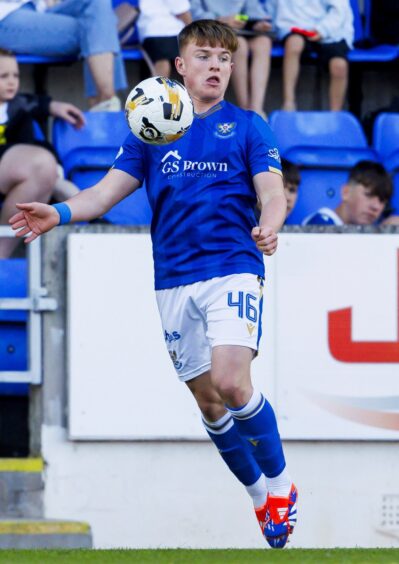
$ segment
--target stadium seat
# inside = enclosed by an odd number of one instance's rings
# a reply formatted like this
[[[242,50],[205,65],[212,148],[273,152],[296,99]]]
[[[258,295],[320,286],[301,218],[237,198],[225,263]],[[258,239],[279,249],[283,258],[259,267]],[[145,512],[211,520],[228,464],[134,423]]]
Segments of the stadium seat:
[[[0,371],[20,371],[27,370],[27,312],[19,310],[4,310],[0,309]],[[26,259],[2,259],[0,262],[0,298],[22,298],[27,296],[27,264]],[[10,385],[0,384],[0,394],[10,393]],[[11,388],[15,391],[21,392],[22,388],[14,384]]]
[[[354,21],[354,38],[355,48],[349,52],[348,57],[349,61],[354,63],[371,62],[389,62],[397,59],[399,55],[399,51],[398,47],[391,45],[372,45],[369,33],[370,26],[367,21],[370,12],[367,8],[367,0],[365,2],[366,8],[365,12],[366,16],[366,23],[364,27],[360,12],[358,0],[350,0]],[[359,45],[366,44],[369,43],[370,47],[365,48],[356,46]]]
[[[64,166],[66,176],[71,180],[76,183],[79,188],[84,189],[91,186],[104,176],[111,166],[120,147],[129,132],[125,117],[123,112],[100,112],[92,113],[86,112],[86,124],[82,129],[77,130],[67,123],[60,120],[55,120],[53,128],[53,142]],[[103,218],[113,224],[144,225],[150,224],[151,219],[151,211],[144,187],[115,205]]]
[[[324,206],[332,208],[336,207],[340,200],[340,188],[347,178],[348,170],[362,159],[378,160],[378,156],[375,151],[368,146],[366,138],[360,124],[354,116],[348,112],[292,112],[276,111],[270,115],[270,125],[274,131],[282,156],[300,167],[301,171],[301,182],[297,204],[287,220],[287,224],[299,224],[309,214]]]
[[[373,130],[373,146],[387,170],[392,173],[394,185],[394,192],[391,201],[391,205],[395,214],[399,214],[399,114],[391,113],[382,113],[377,116]]]

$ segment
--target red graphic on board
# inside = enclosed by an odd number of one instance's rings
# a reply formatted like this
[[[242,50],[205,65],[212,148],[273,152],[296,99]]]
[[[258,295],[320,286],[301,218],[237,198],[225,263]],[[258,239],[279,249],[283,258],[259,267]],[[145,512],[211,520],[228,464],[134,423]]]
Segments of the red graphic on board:
[[[343,362],[356,363],[399,363],[399,250],[397,256],[397,279],[398,285],[397,304],[398,326],[398,336],[396,341],[352,341],[352,308],[346,308],[329,312],[328,315],[328,339],[330,352],[335,359]]]

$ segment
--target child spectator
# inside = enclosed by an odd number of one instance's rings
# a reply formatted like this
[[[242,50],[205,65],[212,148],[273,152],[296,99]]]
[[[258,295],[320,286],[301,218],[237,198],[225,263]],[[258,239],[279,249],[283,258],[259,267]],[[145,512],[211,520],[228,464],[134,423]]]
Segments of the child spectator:
[[[237,103],[241,108],[253,110],[265,118],[264,103],[270,70],[270,62],[272,42],[268,35],[272,30],[272,24],[269,16],[259,0],[191,0],[191,7],[193,19],[214,19],[227,24],[234,29],[238,37],[239,46],[233,58],[235,68],[232,77],[232,81]]]
[[[287,218],[295,206],[298,196],[298,192],[299,186],[301,179],[300,172],[298,166],[291,162],[286,159],[282,158],[281,161],[283,177],[283,181],[285,194],[287,201]]]
[[[301,180],[299,167],[286,159],[282,158],[281,161],[284,190],[287,202],[287,210],[286,219],[294,209],[298,196],[299,185]],[[260,218],[260,203],[258,200],[255,213],[258,222]]]
[[[0,224],[7,224],[8,220],[15,212],[15,204],[31,197],[37,198],[41,202],[48,202],[56,189],[59,199],[73,195],[77,189],[70,183],[59,178],[58,167],[52,148],[48,143],[37,141],[34,134],[33,121],[50,115],[61,118],[80,128],[84,123],[84,118],[79,109],[70,104],[54,101],[47,97],[18,94],[19,74],[17,62],[13,54],[0,49],[0,203],[2,202],[0,213]],[[16,240],[12,238],[0,238],[0,258],[8,258],[16,245]]]
[[[139,37],[144,49],[154,65],[154,75],[158,75],[169,77],[172,70],[171,62],[178,56],[178,47],[177,36],[183,27],[192,22],[189,0],[139,0],[140,15],[138,21],[138,29]]]
[[[277,37],[284,42],[283,75],[283,110],[290,111],[296,110],[296,89],[300,68],[300,59],[303,52],[308,50],[316,52],[321,63],[327,66],[330,74],[329,97],[329,104],[330,110],[337,111],[342,110],[345,101],[348,79],[348,67],[347,54],[353,43],[354,30],[353,25],[353,14],[348,0],[268,0],[268,8],[272,15],[276,30]]]
[[[376,223],[380,218],[392,194],[392,182],[388,173],[381,164],[371,161],[360,161],[350,170],[348,180],[341,188],[341,202],[335,210],[326,207],[322,208],[305,218],[301,225],[342,225],[346,224],[359,225],[368,225]]]
[[[46,56],[81,55],[85,61],[85,71],[86,95],[90,97],[91,111],[120,111],[121,103],[114,91],[126,88],[125,70],[121,56],[115,16],[110,0],[39,0],[32,2],[26,0],[0,1],[0,48],[6,49],[18,54],[23,53]]]

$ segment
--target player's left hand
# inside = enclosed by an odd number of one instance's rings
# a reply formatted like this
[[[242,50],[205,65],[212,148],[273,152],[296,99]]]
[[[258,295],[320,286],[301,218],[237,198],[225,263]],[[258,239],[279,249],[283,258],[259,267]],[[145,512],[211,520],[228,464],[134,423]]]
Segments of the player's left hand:
[[[277,248],[278,238],[277,233],[271,227],[265,226],[261,227],[257,226],[252,229],[251,235],[256,244],[258,249],[264,254],[269,256],[275,253]]]
[[[76,128],[79,129],[85,125],[85,119],[83,114],[80,109],[72,104],[53,100],[50,104],[50,112],[52,116],[60,118],[66,121],[71,124]]]

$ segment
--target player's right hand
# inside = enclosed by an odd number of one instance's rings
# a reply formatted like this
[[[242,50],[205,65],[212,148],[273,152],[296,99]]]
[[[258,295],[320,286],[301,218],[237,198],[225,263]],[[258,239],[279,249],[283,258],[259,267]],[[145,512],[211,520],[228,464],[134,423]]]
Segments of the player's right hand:
[[[15,205],[20,211],[10,218],[9,222],[11,226],[16,232],[16,237],[22,237],[27,235],[24,241],[25,243],[29,243],[33,241],[42,234],[50,230],[54,227],[59,224],[60,217],[57,211],[53,206],[36,202],[31,203],[17,204]]]

